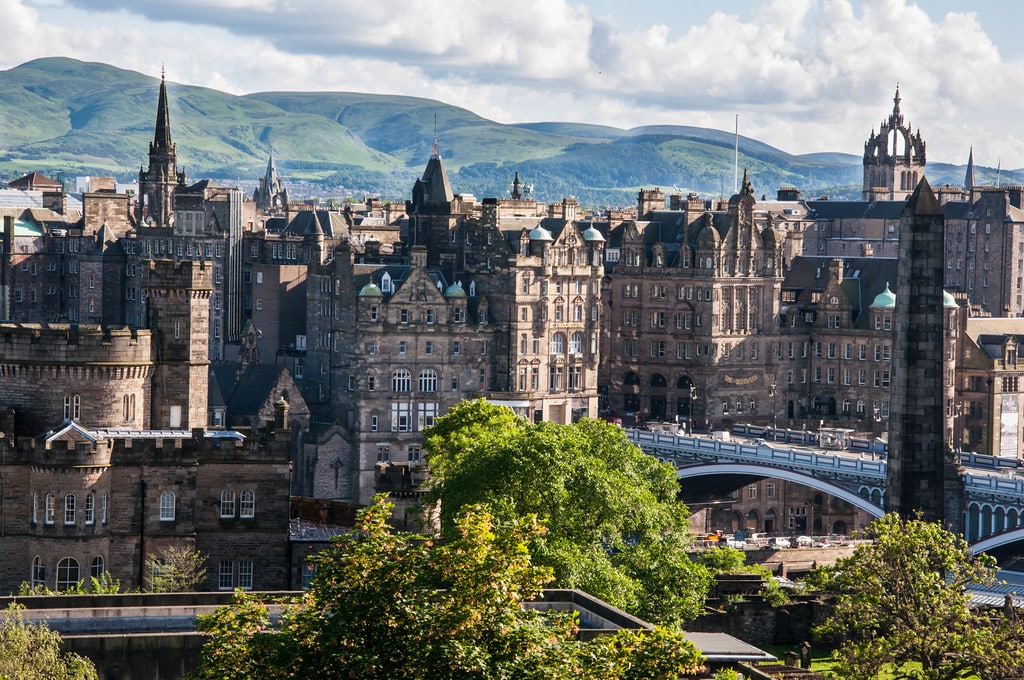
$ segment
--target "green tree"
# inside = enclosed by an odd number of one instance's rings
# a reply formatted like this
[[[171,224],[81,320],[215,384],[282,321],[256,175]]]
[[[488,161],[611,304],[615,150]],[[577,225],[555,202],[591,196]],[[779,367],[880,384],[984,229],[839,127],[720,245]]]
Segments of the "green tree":
[[[0,680],[95,680],[98,676],[95,668],[91,661],[76,654],[61,652],[61,636],[43,624],[36,624],[23,621],[23,606],[11,604],[0,616]]]
[[[839,641],[834,672],[844,678],[872,678],[886,668],[896,677],[920,680],[941,680],[971,677],[992,678],[1005,677],[1000,669],[1022,667],[1024,631],[1019,623],[1002,615],[979,611],[970,607],[968,584],[992,584],[996,569],[994,558],[986,555],[971,555],[965,541],[939,524],[903,518],[891,513],[872,523],[863,534],[874,542],[859,546],[852,555],[825,569],[811,580],[835,593],[835,608],[829,619],[815,631]]]
[[[396,533],[387,523],[392,507],[380,497],[359,513],[357,526],[316,558],[319,567],[310,589],[297,604],[285,605],[279,631],[271,633],[268,606],[243,594],[235,604],[202,618],[198,628],[210,635],[195,679],[290,678],[445,678],[484,679],[655,678],[676,679],[700,668],[700,653],[676,631],[658,630],[642,637],[630,632],[583,644],[576,639],[574,615],[523,609],[523,602],[536,596],[550,577],[548,569],[533,564],[526,544],[544,529],[531,519],[503,524],[481,508],[469,508],[455,520],[455,537],[439,545],[426,536]]]
[[[432,480],[427,502],[438,506],[442,537],[451,535],[454,519],[465,505],[483,504],[501,521],[512,521],[536,514],[548,531],[531,539],[530,548],[534,561],[553,569],[557,587],[580,588],[652,622],[676,627],[700,614],[711,582],[709,571],[685,557],[691,540],[687,507],[677,500],[678,483],[674,468],[653,458],[628,441],[620,427],[587,418],[571,425],[529,424],[507,408],[482,401],[460,402],[424,434]]]
[[[149,585],[149,592],[187,592],[196,590],[206,577],[206,557],[198,550],[190,546],[172,546],[165,547],[159,554],[150,554],[146,561],[146,569],[150,576]]]

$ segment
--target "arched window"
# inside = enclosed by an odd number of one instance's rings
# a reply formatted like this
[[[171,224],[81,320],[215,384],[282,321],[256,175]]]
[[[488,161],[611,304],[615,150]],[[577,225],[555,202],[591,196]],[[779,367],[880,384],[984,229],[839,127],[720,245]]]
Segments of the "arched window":
[[[553,334],[551,342],[550,353],[553,354],[563,354],[565,350],[565,337],[561,332]]]
[[[250,518],[254,517],[255,507],[255,491],[247,489],[242,491],[240,495],[240,517],[245,518]]]
[[[45,585],[46,579],[46,568],[40,556],[34,556],[32,563],[30,579],[31,585],[33,587],[40,585]]]
[[[570,354],[581,354],[583,345],[583,335],[579,332],[575,332],[571,334],[570,345],[570,349],[569,347]]]
[[[411,373],[405,369],[398,369],[393,373],[392,380],[392,390],[395,392],[407,392],[411,391]]]
[[[666,378],[660,373],[656,373],[651,376],[650,381],[650,387],[656,387],[663,388],[667,386]]]
[[[624,385],[631,386],[639,386],[641,383],[640,378],[638,374],[634,372],[630,372],[625,375],[624,380]]]
[[[160,496],[160,521],[171,521],[175,520],[176,504],[175,494],[170,491],[163,491]]]
[[[105,572],[104,560],[102,556],[96,556],[91,560],[90,571],[90,576],[97,579],[101,578]]]
[[[220,517],[225,518],[233,518],[235,514],[235,494],[233,490],[224,489],[220,496]]]
[[[92,525],[95,521],[95,495],[91,492],[86,495],[84,503],[84,520],[86,525]]]
[[[418,383],[419,392],[437,392],[437,373],[432,369],[426,369],[420,372]]]
[[[55,499],[54,494],[48,493],[45,498],[44,515],[44,520],[46,524],[53,524],[55,519]]]
[[[78,561],[70,557],[65,557],[59,561],[57,567],[56,584],[56,591],[62,591],[72,589],[78,585],[80,578]]]
[[[75,524],[76,514],[76,496],[70,493],[65,495],[64,504],[64,525],[71,525]]]

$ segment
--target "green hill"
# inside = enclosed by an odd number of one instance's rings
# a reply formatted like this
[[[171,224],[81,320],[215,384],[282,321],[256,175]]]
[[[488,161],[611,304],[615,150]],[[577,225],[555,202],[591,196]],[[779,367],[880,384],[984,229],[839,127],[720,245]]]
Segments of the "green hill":
[[[242,96],[168,82],[172,132],[180,163],[191,178],[254,179],[262,176],[271,147],[284,180],[316,182],[331,190],[378,193],[390,198],[405,198],[426,163],[436,133],[455,191],[483,196],[506,196],[514,171],[533,186],[536,199],[552,201],[573,195],[586,205],[630,205],[642,186],[714,195],[732,192],[735,137],[731,133],[687,126],[645,126],[628,130],[589,124],[548,122],[501,125],[465,109],[422,98],[343,92],[266,92]],[[51,175],[106,174],[128,182],[136,177],[152,139],[159,79],[108,65],[45,57],[0,73],[0,176],[15,177],[35,170]],[[859,197],[861,172],[859,156],[828,152],[795,156],[750,138],[739,138],[739,166],[748,169],[758,192],[772,197],[780,185],[798,186],[808,196]],[[933,185],[962,183],[962,166],[928,166]],[[978,169],[982,178],[994,175],[990,170]],[[1013,181],[1010,173],[1003,171],[1004,181]]]

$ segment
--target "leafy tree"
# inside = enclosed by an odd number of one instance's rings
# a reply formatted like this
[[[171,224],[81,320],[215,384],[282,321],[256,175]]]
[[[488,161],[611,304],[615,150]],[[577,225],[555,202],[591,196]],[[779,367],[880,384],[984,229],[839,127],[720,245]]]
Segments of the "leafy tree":
[[[968,584],[991,584],[995,578],[995,560],[987,555],[971,555],[963,538],[935,524],[917,518],[907,519],[891,513],[872,523],[864,534],[874,542],[859,546],[851,556],[840,560],[811,580],[836,594],[834,612],[815,632],[839,639],[834,671],[843,678],[872,678],[887,667],[897,679],[942,680],[977,676],[983,678],[1007,677],[1001,669],[1024,666],[1024,630],[1018,622],[1005,616],[978,611],[969,606]]]
[[[0,677],[4,680],[95,680],[98,676],[95,668],[91,661],[76,654],[61,652],[61,636],[43,624],[35,624],[24,621],[21,605],[12,604],[0,617]]]
[[[628,441],[622,429],[598,420],[584,419],[571,425],[529,424],[507,408],[480,400],[460,402],[424,434],[432,480],[427,503],[438,504],[441,535],[450,537],[455,517],[465,505],[482,504],[501,521],[513,521],[536,514],[548,531],[531,539],[530,550],[535,561],[553,569],[556,586],[580,588],[654,623],[677,626],[696,617],[702,609],[711,581],[708,570],[685,557],[691,540],[687,507],[677,500],[678,484],[674,468],[653,458]]]
[[[583,644],[575,638],[576,617],[564,612],[540,612],[522,607],[524,601],[535,597],[550,578],[549,570],[532,563],[526,541],[544,531],[533,519],[503,524],[481,508],[470,508],[455,520],[454,538],[439,545],[426,536],[395,533],[387,523],[392,507],[380,497],[358,515],[357,526],[316,558],[319,568],[309,590],[298,603],[286,605],[278,633],[271,632],[267,606],[245,594],[233,605],[202,618],[198,627],[212,637],[204,647],[200,669],[193,676],[199,680],[259,678],[357,678],[564,679],[584,677],[602,680],[638,678],[677,678],[700,668],[700,653],[676,631],[658,630],[642,636],[629,632]]]
[[[190,546],[172,546],[165,547],[159,554],[150,554],[146,561],[146,569],[150,575],[149,588],[150,592],[187,592],[196,590],[206,577],[206,557],[198,550]]]

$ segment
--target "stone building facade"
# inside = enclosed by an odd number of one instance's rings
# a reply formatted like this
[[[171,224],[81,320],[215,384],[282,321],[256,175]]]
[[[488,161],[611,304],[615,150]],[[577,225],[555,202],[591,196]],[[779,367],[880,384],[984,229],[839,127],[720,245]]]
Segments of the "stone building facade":
[[[0,557],[0,589],[16,590],[21,582],[64,590],[91,576],[109,573],[127,588],[148,586],[145,561],[169,545],[198,547],[208,559],[207,588],[278,588],[287,585],[287,544],[291,435],[284,401],[265,432],[206,431],[208,295],[212,286],[210,268],[201,262],[153,261],[145,273],[144,289],[149,299],[149,325],[143,329],[60,324],[1,324],[0,399],[4,437],[0,442],[1,511],[5,519],[5,551]]]

